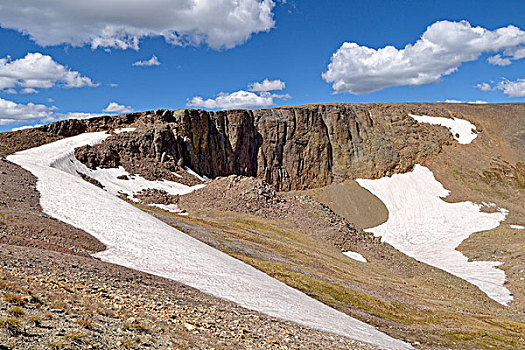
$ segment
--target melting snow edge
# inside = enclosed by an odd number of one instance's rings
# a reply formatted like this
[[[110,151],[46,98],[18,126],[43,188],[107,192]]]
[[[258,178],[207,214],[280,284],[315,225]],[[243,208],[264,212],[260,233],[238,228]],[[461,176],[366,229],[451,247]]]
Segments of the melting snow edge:
[[[473,233],[495,228],[505,219],[507,212],[504,208],[495,213],[487,213],[479,211],[481,206],[470,202],[449,203],[442,200],[449,193],[435,177],[429,169],[418,164],[412,172],[385,177],[375,180],[357,179],[358,183],[378,197],[386,206],[389,212],[389,218],[384,224],[366,230],[381,238],[402,252],[418,260],[439,268],[459,277],[477,286],[491,298],[504,305],[508,304],[513,298],[511,293],[504,285],[506,278],[504,271],[495,267],[502,263],[491,261],[469,261],[463,254],[455,249],[459,244]]]

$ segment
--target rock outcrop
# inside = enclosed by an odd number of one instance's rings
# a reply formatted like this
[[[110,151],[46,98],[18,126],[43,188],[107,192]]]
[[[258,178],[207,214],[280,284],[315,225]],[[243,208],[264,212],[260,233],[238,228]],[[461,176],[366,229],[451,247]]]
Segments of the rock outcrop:
[[[251,110],[209,111],[185,109],[176,111],[160,110],[116,116],[104,116],[83,120],[64,120],[38,128],[0,134],[0,153],[8,154],[86,132],[107,131],[130,126],[137,127],[135,132],[119,134],[94,147],[85,147],[77,151],[77,158],[91,167],[115,167],[121,165],[131,172],[140,174],[146,178],[176,180],[173,174],[186,166],[210,178],[235,174],[260,178],[282,190],[315,188],[357,177],[375,178],[409,170],[416,164],[441,151],[443,145],[453,141],[447,129],[416,123],[407,113],[440,116],[462,116],[438,104],[326,104]]]
[[[258,177],[282,190],[313,188],[344,180],[359,177],[375,178],[409,170],[416,164],[441,150],[442,145],[451,141],[450,135],[445,129],[433,128],[418,123],[406,115],[413,112],[397,106],[334,104],[269,109],[220,111],[186,110],[173,111],[163,110],[125,115],[126,122],[140,123],[138,130],[132,133],[121,134],[93,147],[85,147],[76,151],[77,158],[90,167],[113,167],[122,165],[131,172],[137,172],[144,176],[152,178],[169,177],[168,173],[186,165],[198,173],[211,178],[233,174]],[[146,164],[137,168],[141,162]]]

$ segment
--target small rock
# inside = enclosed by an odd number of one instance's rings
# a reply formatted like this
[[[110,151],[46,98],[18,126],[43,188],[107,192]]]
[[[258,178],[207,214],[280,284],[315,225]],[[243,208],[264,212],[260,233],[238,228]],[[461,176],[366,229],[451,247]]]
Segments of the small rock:
[[[197,327],[189,323],[185,323],[187,322],[183,323],[184,326],[187,330],[192,331],[196,329]]]

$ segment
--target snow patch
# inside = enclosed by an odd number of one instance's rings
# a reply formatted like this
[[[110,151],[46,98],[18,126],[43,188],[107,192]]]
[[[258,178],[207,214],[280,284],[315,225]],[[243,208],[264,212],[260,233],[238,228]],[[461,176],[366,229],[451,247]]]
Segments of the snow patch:
[[[495,208],[496,206],[496,204],[491,202],[483,202],[485,201],[481,202],[481,203],[484,207],[491,208]]]
[[[366,258],[365,258],[360,254],[356,252],[350,251],[347,251],[343,252],[343,254],[350,258],[351,258],[357,261],[364,262],[366,263],[367,262]]]
[[[10,155],[8,159],[33,173],[38,179],[37,188],[41,195],[41,206],[46,214],[84,230],[98,239],[107,246],[107,250],[94,255],[102,260],[178,281],[220,298],[232,301],[243,307],[321,330],[377,345],[389,349],[411,349],[411,345],[395,339],[358,320],[327,306],[248,265],[201,242],[164,223],[110,193],[85,181],[75,172],[80,166],[74,156],[74,148],[88,144],[93,145],[106,139],[109,135],[100,132],[83,134]],[[114,173],[109,178],[113,181]]]
[[[73,154],[69,154],[52,162],[50,166],[61,170],[70,174],[75,175],[79,172],[99,181],[103,185],[105,190],[114,195],[124,194],[132,200],[138,202],[134,195],[146,189],[153,189],[162,190],[172,195],[182,195],[190,193],[195,190],[206,186],[202,184],[193,186],[189,186],[175,182],[165,180],[159,181],[150,181],[137,174],[131,175],[121,166],[118,168],[104,168],[90,169],[74,158]]]
[[[515,229],[521,230],[525,229],[525,226],[519,225],[510,225],[510,228]]]
[[[119,128],[114,130],[114,133],[117,134],[123,133],[126,132],[132,132],[136,130],[136,128],[134,127],[130,127],[128,128]]]
[[[485,213],[480,211],[481,205],[470,202],[448,203],[441,200],[450,193],[434,177],[433,173],[427,168],[417,164],[412,172],[374,180],[357,179],[358,183],[378,197],[387,207],[389,214],[387,222],[365,231],[373,233],[392,245],[397,249],[413,258],[444,270],[477,286],[490,297],[500,303],[505,305],[514,299],[508,289],[503,286],[506,279],[504,271],[496,268],[500,262],[478,261],[469,262],[465,256],[455,249],[459,244],[473,233],[495,228],[504,220],[508,211],[501,209],[495,213]]]
[[[439,125],[447,127],[455,139],[461,144],[470,144],[477,136],[476,129],[475,125],[466,120],[458,118],[453,118],[453,119],[441,117],[423,116],[408,114],[412,118],[421,123],[426,123],[434,125]]]
[[[199,179],[199,180],[203,182],[207,180],[209,180],[209,178],[205,176],[202,176],[198,174],[193,170],[190,168],[186,166],[183,167],[183,168],[185,171]]]
[[[182,210],[175,204],[167,204],[169,205],[161,204],[154,203],[152,204],[148,204],[148,206],[151,206],[159,208],[167,211],[173,213],[178,213],[176,214],[182,213]]]

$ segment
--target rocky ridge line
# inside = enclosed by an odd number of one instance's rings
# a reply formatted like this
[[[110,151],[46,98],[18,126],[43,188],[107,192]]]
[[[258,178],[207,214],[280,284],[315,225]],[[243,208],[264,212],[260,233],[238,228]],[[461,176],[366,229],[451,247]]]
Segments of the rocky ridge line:
[[[135,132],[119,134],[96,146],[79,148],[76,153],[77,158],[91,168],[122,166],[132,173],[136,172],[150,179],[171,178],[169,174],[186,166],[210,178],[235,174],[260,178],[282,191],[321,187],[331,183],[359,177],[377,178],[411,170],[414,165],[441,151],[442,146],[451,142],[451,136],[445,128],[437,128],[421,124],[408,117],[408,113],[417,113],[417,107],[406,108],[393,105],[381,106],[365,105],[333,104],[253,110],[208,111],[198,110],[182,110],[178,111],[160,110],[147,113],[126,115],[126,121],[141,125]],[[433,115],[444,115],[444,111],[437,109]],[[89,127],[99,124],[92,122]]]

